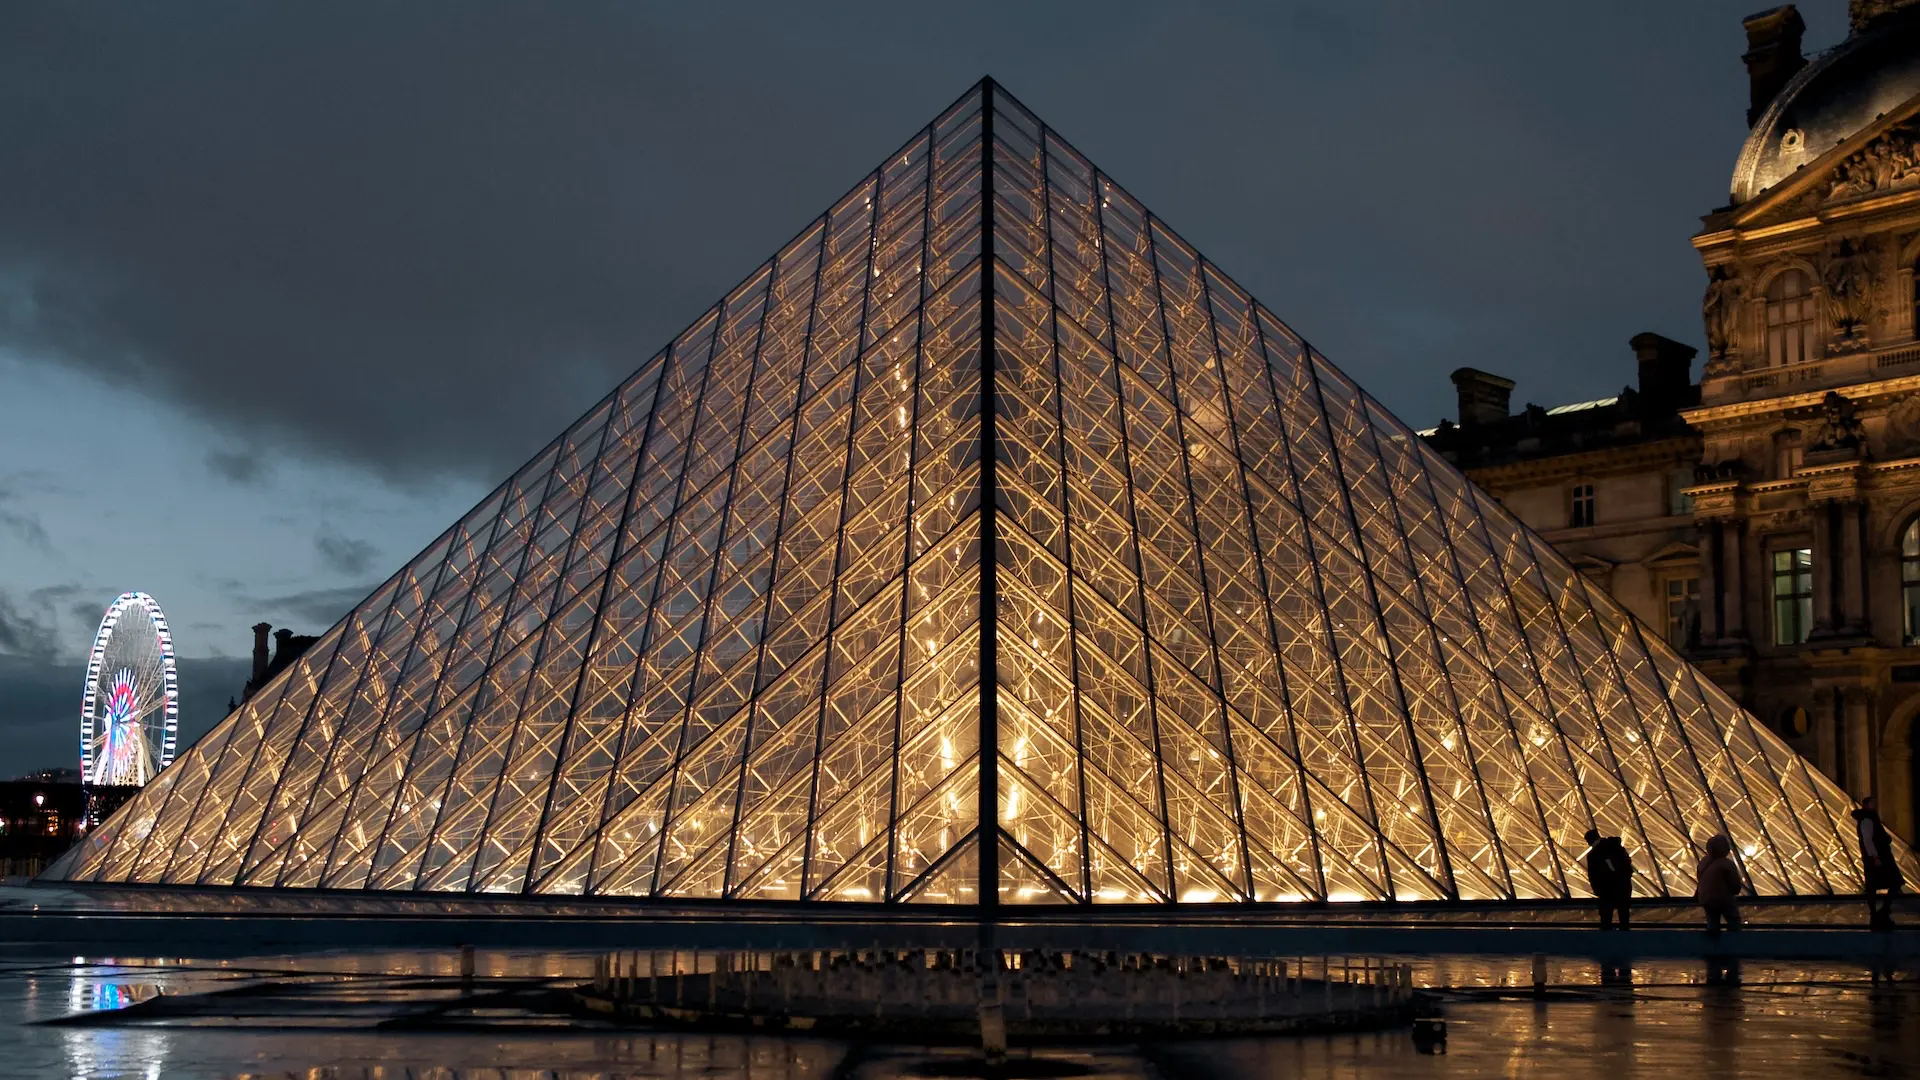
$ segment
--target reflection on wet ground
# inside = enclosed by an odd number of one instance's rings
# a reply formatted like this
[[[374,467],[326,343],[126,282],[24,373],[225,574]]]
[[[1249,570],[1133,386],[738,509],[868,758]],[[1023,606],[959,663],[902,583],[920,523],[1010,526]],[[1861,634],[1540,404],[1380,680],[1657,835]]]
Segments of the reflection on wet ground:
[[[432,979],[458,976],[459,957],[449,954],[355,953],[196,963],[93,958],[12,959],[0,964],[0,1076],[119,1077],[260,1077],[355,1080],[586,1080],[591,1077],[824,1078],[871,1080],[968,1075],[975,1064],[958,1050],[861,1046],[819,1040],[596,1032],[389,1033],[352,1019],[355,1007],[407,985],[442,994]],[[1322,1037],[1219,1040],[1037,1051],[1014,1075],[1243,1080],[1314,1077],[1344,1080],[1549,1076],[1556,1080],[1597,1080],[1920,1076],[1920,971],[1902,971],[1894,982],[1856,966],[1752,963],[1733,971],[1674,961],[1606,972],[1590,961],[1550,960],[1547,995],[1536,999],[1526,958],[1411,958],[1423,986],[1441,988],[1449,1032],[1446,1056],[1420,1055],[1405,1031]],[[232,1020],[215,1027],[37,1027],[33,1021],[124,1007],[153,997],[226,991],[243,1002],[251,985],[292,980],[337,987],[338,1014]],[[587,954],[481,954],[478,977],[505,980],[584,979],[593,961]]]

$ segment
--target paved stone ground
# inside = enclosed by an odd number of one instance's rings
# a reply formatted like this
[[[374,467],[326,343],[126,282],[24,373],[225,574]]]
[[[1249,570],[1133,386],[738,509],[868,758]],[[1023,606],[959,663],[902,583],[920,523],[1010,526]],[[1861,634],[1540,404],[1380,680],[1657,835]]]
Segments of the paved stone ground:
[[[1286,1038],[1222,1039],[1145,1045],[1124,1043],[1042,1049],[1013,1076],[1095,1076],[1115,1080],[1272,1080],[1305,1076],[1361,1080],[1546,1076],[1558,1080],[1653,1080],[1790,1077],[1794,1080],[1920,1075],[1920,980],[1920,969],[1902,969],[1902,982],[1874,984],[1863,966],[1816,963],[1746,963],[1738,985],[1707,984],[1713,969],[1697,960],[1656,961],[1629,969],[1630,984],[1598,985],[1605,969],[1590,960],[1557,957],[1548,963],[1555,988],[1540,1001],[1525,987],[1531,964],[1498,958],[1453,957],[1419,962],[1416,979],[1448,986],[1449,1054],[1420,1056],[1403,1031]],[[404,997],[409,984],[439,995],[459,979],[457,953],[339,953],[207,963],[101,961],[49,956],[0,964],[0,1077],[312,1077],[316,1080],[380,1080],[409,1075],[446,1080],[598,1080],[615,1076],[729,1080],[874,1080],[969,1075],[970,1056],[961,1051],[805,1039],[649,1033],[571,1033],[499,1029],[483,1034],[397,1033],[347,1027],[45,1027],[26,1022],[153,997],[242,987],[257,980],[337,982],[341,999],[362,1004],[385,995]],[[481,953],[476,966],[482,982],[530,983],[591,978],[593,959],[589,954]]]
[[[241,891],[86,890],[32,886],[0,889],[0,956],[11,950],[126,950],[163,940],[192,955],[257,955],[265,952],[343,949],[452,948],[469,943],[524,949],[724,949],[967,948],[977,939],[975,923],[935,909],[883,913],[826,906],[801,910],[728,906],[641,908],[606,903],[489,898],[245,893]],[[1867,934],[1860,901],[1750,903],[1751,929],[1709,942],[1690,904],[1643,904],[1632,933],[1599,933],[1585,905],[1457,905],[1449,907],[1187,908],[1178,911],[1022,912],[1001,922],[1000,947],[1132,951],[1190,955],[1548,954],[1617,959],[1705,957],[1897,960],[1920,957],[1920,898],[1907,897],[1899,933]]]

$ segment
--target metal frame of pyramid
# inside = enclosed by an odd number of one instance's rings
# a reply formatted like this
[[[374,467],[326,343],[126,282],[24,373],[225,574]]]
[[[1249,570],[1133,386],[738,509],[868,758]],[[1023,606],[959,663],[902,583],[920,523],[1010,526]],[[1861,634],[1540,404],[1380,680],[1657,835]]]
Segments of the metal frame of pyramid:
[[[1582,834],[1591,826],[1626,837],[1649,895],[1688,896],[1705,839],[1726,832],[1759,894],[1822,895],[1859,890],[1846,797],[1005,92],[983,80],[332,629],[49,872],[69,881],[323,889],[995,905],[1337,900],[1543,900],[1585,895]]]

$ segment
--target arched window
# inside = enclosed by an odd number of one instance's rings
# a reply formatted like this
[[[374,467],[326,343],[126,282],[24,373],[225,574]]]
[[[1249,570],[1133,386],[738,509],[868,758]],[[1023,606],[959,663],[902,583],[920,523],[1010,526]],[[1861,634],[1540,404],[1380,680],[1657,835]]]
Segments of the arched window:
[[[1900,553],[1902,610],[1903,614],[1903,643],[1909,645],[1920,643],[1920,518],[1916,518],[1907,524],[1902,534]]]
[[[1813,359],[1815,306],[1808,277],[1802,270],[1792,269],[1779,274],[1771,282],[1766,292],[1766,318],[1768,363],[1772,366],[1794,364]]]

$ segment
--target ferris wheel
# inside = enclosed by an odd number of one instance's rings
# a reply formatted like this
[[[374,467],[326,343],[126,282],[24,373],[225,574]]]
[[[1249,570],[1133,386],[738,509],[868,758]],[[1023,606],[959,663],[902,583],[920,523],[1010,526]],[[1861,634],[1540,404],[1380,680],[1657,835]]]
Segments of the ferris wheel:
[[[115,599],[104,615],[88,658],[81,730],[82,777],[85,783],[107,785],[144,785],[173,760],[176,749],[178,717],[178,687],[173,648],[165,616],[153,598],[142,592],[126,592]]]

